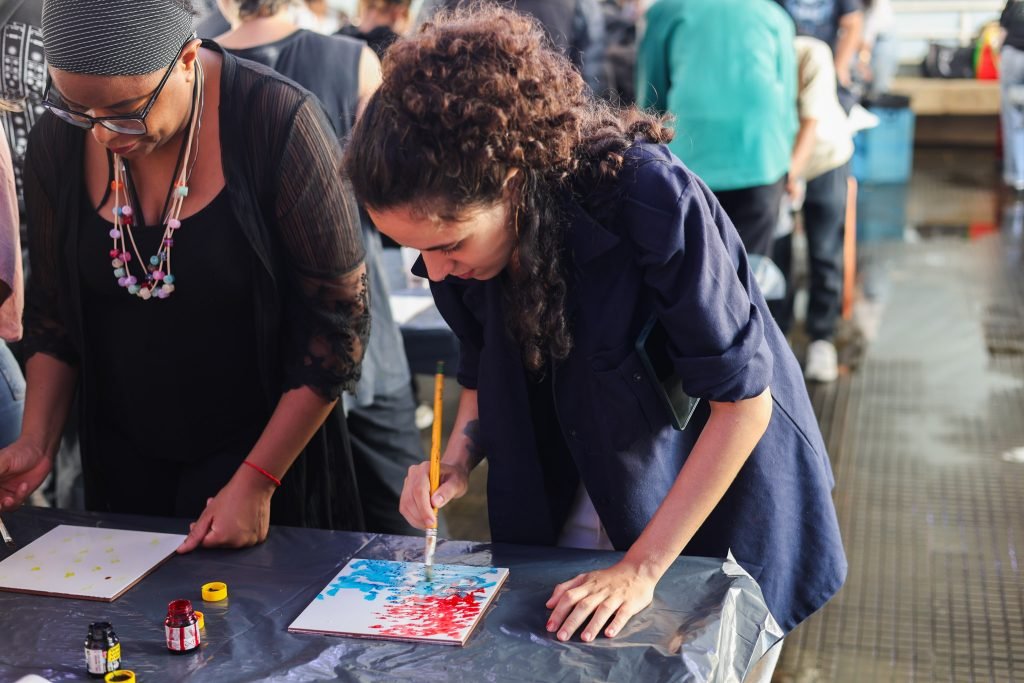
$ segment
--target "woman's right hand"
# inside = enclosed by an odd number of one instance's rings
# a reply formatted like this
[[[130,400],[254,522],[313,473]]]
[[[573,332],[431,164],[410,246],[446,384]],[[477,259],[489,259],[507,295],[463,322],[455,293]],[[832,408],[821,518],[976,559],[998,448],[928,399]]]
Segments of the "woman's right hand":
[[[0,510],[7,510],[19,507],[29,495],[40,486],[52,469],[53,459],[45,454],[42,448],[19,439],[6,448],[0,451]]]
[[[466,468],[441,463],[440,483],[431,502],[429,476],[429,462],[425,461],[409,468],[400,499],[400,511],[410,525],[422,529],[436,525],[436,520],[432,507],[441,508],[450,501],[460,497],[466,493],[468,486],[469,472]]]

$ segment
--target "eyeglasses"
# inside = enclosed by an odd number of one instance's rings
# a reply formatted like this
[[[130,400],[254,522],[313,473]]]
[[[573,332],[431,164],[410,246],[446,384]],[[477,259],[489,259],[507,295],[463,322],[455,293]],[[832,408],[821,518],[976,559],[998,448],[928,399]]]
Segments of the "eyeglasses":
[[[86,114],[69,109],[64,101],[54,102],[50,97],[53,79],[49,78],[43,96],[42,106],[64,121],[76,127],[86,130],[92,129],[94,125],[99,124],[111,131],[122,134],[131,135],[144,135],[148,130],[145,120],[160,94],[178,61],[185,46],[194,39],[193,35],[182,46],[165,72],[160,82],[150,95],[148,101],[142,109],[133,114],[98,117],[93,117]]]

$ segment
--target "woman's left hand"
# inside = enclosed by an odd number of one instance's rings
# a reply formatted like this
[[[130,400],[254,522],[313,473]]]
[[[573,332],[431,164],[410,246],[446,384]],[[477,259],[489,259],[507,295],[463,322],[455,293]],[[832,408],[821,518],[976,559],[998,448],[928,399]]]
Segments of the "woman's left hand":
[[[630,618],[650,604],[658,578],[646,570],[622,560],[611,567],[581,574],[569,581],[557,585],[545,606],[552,610],[546,627],[549,632],[557,632],[557,639],[568,641],[589,616],[590,620],[580,636],[584,642],[592,642],[610,618],[610,623],[604,631],[605,635],[610,638],[618,634]]]
[[[177,553],[187,553],[200,546],[241,548],[258,544],[265,540],[269,530],[270,502],[274,489],[272,482],[264,482],[258,473],[250,473],[243,468],[212,498],[208,499],[207,505],[197,521],[191,524],[188,536],[177,549]]]

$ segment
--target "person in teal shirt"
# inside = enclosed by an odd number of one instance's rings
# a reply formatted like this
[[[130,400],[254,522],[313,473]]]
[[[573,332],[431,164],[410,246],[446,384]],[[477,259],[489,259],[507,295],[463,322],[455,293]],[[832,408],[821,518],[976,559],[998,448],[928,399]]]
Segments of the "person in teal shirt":
[[[771,0],[659,0],[646,13],[646,31],[638,51],[637,87],[638,105],[673,114],[676,120],[676,138],[668,147],[712,189],[740,234],[748,253],[769,255],[797,127],[794,24],[784,10]]]

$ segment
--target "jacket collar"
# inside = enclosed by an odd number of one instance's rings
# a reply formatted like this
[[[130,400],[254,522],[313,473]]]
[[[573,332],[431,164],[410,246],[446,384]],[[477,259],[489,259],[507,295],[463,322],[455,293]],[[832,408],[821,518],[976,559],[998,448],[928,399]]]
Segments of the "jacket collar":
[[[565,205],[565,214],[568,220],[566,239],[566,245],[571,253],[573,262],[581,269],[597,258],[619,245],[620,238],[595,219],[575,201],[567,201]]]

